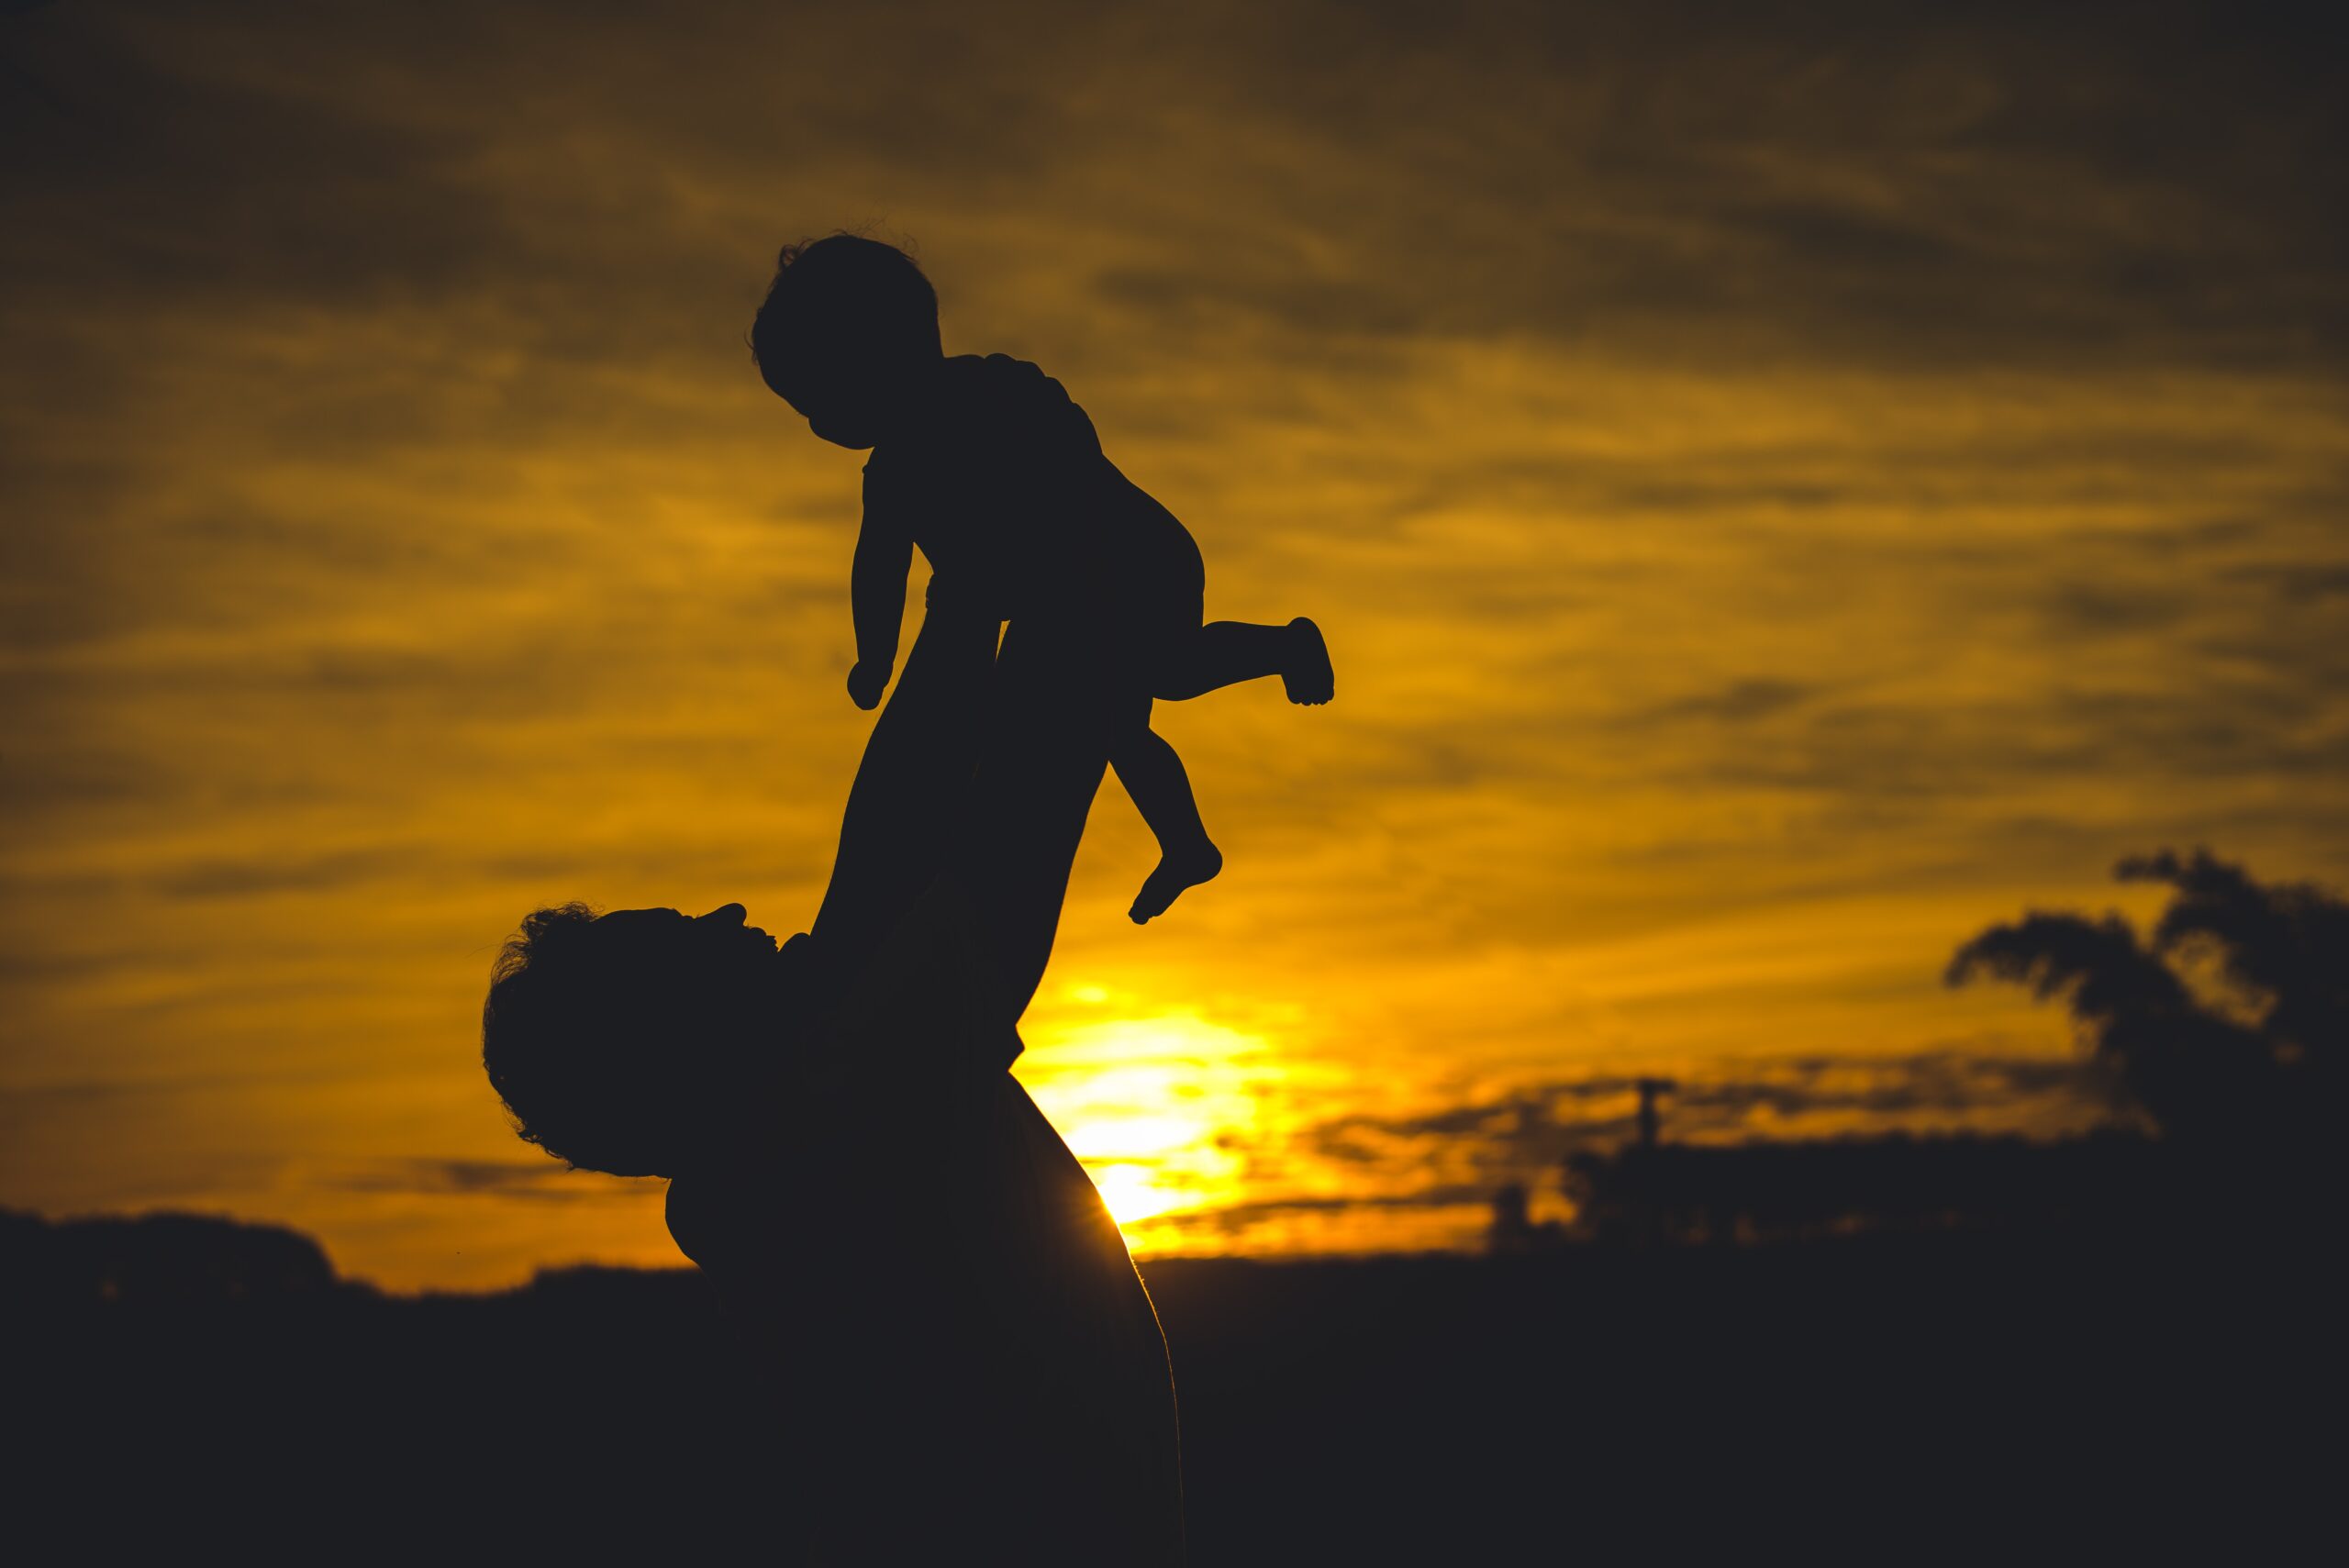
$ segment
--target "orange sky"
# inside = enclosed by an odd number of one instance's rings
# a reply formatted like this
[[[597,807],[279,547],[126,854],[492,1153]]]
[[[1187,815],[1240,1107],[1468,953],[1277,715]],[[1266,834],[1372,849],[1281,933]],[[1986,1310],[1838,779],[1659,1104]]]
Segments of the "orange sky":
[[[2010,994],[1940,987],[1951,948],[2024,904],[2141,906],[2105,881],[2121,853],[2204,841],[2268,874],[2349,878],[2349,496],[2343,115],[2316,50],[2158,6],[2058,24],[1981,7],[1905,27],[1883,9],[1376,6],[662,7],[658,24],[568,7],[61,5],[0,18],[0,682],[5,692],[0,1203],[59,1213],[179,1206],[302,1225],[348,1270],[399,1286],[493,1284],[579,1257],[671,1262],[655,1186],[569,1174],[511,1139],[477,1067],[477,1006],[497,942],[534,903],[747,905],[778,932],[812,913],[867,718],[842,694],[859,459],[815,441],[757,383],[741,339],[778,242],[851,223],[915,244],[941,290],[947,349],[1034,359],[1089,409],[1112,456],[1199,537],[1213,617],[1322,619],[1340,663],[1339,704],[1296,711],[1269,686],[1163,708],[1229,869],[1147,930],[1122,916],[1152,851],[1114,784],[1103,792],[1021,1072],[1148,1249],[1266,1251],[1458,1242],[1491,1186],[1620,1128],[1635,1071],[1682,1077],[1681,1137],[2080,1123],[2064,1021]]]

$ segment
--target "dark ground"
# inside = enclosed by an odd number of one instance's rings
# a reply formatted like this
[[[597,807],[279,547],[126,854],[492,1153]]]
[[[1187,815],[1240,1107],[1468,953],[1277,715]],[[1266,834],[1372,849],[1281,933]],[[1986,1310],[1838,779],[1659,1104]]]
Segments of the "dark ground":
[[[1907,1561],[2109,1559],[2143,1550],[2230,1561],[2338,1560],[2336,1313],[2321,1291],[2313,1239],[2060,1232],[1898,1235],[1765,1246],[1562,1247],[1519,1257],[1276,1263],[1163,1261],[1148,1268],[1180,1379],[1195,1562],[1202,1564],[1714,1560],[1723,1555]],[[725,1349],[707,1285],[692,1272],[569,1271],[502,1296],[391,1298],[306,1276],[288,1260],[266,1286],[133,1283],[112,1302],[50,1288],[15,1219],[6,1404],[18,1521],[57,1520],[83,1559],[220,1553],[330,1561],[425,1550],[442,1559],[774,1558],[741,1545],[785,1485],[731,1464],[719,1407]]]

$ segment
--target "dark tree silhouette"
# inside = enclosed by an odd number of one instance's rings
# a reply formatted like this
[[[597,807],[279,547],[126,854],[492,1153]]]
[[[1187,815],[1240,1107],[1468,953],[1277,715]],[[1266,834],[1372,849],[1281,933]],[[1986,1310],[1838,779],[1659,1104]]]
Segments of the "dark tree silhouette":
[[[1620,1244],[1781,1243],[1891,1232],[2110,1232],[2174,1198],[2170,1151],[2142,1135],[2108,1129],[2087,1137],[2042,1143],[2015,1136],[1878,1137],[1719,1145],[1639,1143],[1606,1154],[1577,1153],[1565,1163],[1565,1189],[1576,1207],[1575,1235],[1584,1240]]]
[[[2349,1033],[2349,904],[2310,884],[2263,884],[2200,849],[2188,858],[2169,851],[2123,861],[2115,870],[2120,879],[2166,882],[2176,892],[2147,939],[2117,913],[2097,917],[2035,911],[1982,932],[1956,951],[1945,977],[1952,985],[1986,976],[2030,985],[2042,999],[2064,998],[2095,1054],[2116,1069],[2121,1084],[2167,1136],[2185,1143],[2312,1153],[2339,1112],[2343,1038]]]

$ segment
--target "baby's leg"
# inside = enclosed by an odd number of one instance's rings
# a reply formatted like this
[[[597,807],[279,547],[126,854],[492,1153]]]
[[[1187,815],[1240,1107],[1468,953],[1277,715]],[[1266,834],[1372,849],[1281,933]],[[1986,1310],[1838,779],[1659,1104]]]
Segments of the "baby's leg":
[[[1186,700],[1229,685],[1275,674],[1281,675],[1291,703],[1319,706],[1331,700],[1335,680],[1324,637],[1312,620],[1301,617],[1282,627],[1228,621],[1211,622],[1177,639],[1159,659],[1152,695],[1167,700]]]
[[[1185,890],[1212,879],[1221,869],[1223,857],[1206,833],[1184,764],[1171,745],[1148,728],[1146,708],[1141,723],[1122,727],[1112,746],[1110,763],[1159,842],[1163,860],[1146,880],[1129,913],[1137,924],[1163,913]]]

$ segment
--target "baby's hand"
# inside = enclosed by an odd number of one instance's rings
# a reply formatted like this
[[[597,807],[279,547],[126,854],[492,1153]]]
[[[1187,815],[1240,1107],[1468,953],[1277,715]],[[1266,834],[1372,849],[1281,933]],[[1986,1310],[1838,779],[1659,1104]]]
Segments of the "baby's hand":
[[[847,690],[858,708],[870,711],[880,704],[891,673],[891,665],[876,665],[860,661],[853,665],[847,677]]]

